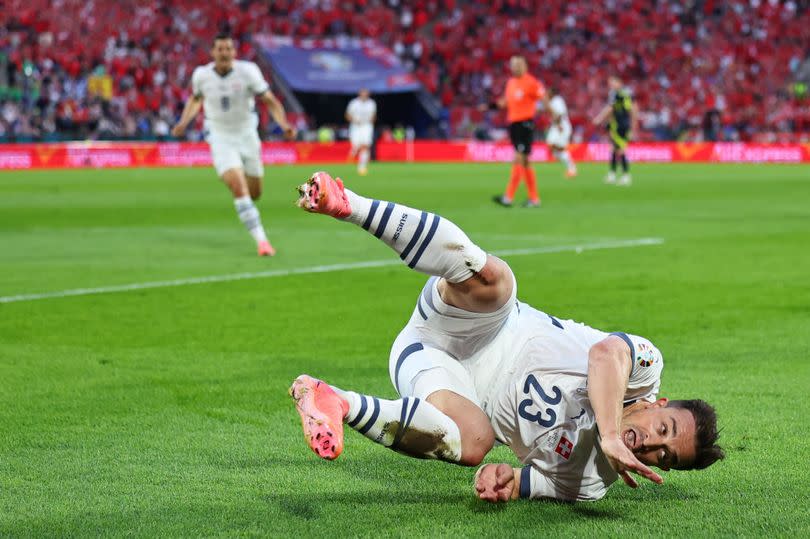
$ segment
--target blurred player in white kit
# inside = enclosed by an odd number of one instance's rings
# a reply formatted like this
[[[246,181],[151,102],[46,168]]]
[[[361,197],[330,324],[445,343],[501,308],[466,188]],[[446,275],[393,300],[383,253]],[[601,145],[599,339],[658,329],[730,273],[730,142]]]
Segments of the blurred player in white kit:
[[[570,142],[570,138],[572,133],[572,127],[568,117],[568,112],[566,104],[563,98],[558,92],[556,88],[551,88],[548,95],[553,96],[546,102],[546,106],[551,114],[552,122],[546,137],[546,142],[550,148],[555,158],[566,166],[566,177],[573,178],[577,175],[577,171],[576,166],[567,149]]]
[[[351,146],[350,159],[358,158],[358,174],[363,175],[367,174],[370,150],[373,140],[373,124],[376,118],[376,103],[371,99],[368,89],[361,89],[357,97],[351,100],[348,105],[345,114],[346,120],[350,123],[349,130],[349,135]]]
[[[172,130],[172,136],[182,137],[189,125],[203,107],[205,116],[206,139],[210,146],[215,170],[231,191],[238,216],[256,242],[259,256],[271,256],[275,254],[275,250],[268,240],[262,224],[259,212],[254,203],[261,195],[263,171],[261,152],[261,142],[258,135],[258,118],[255,111],[255,97],[259,98],[267,107],[271,115],[289,140],[295,137],[295,130],[287,121],[283,106],[270,90],[258,66],[252,62],[236,60],[234,42],[228,34],[219,34],[214,38],[211,54],[214,61],[196,68],[192,76],[192,95],[186,103],[180,119]]]

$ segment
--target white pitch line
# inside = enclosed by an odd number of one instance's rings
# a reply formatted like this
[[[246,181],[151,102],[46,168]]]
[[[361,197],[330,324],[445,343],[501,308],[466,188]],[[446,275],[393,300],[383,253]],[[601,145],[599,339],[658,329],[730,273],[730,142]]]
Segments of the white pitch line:
[[[215,283],[306,274],[322,273],[400,265],[401,261],[394,257],[388,259],[284,269],[207,276],[88,288],[82,288],[42,293],[0,296],[0,304],[79,296],[124,292],[149,289],[173,287],[209,283]],[[569,252],[579,253],[584,251],[658,245],[665,241],[661,238],[641,238],[636,239],[531,248],[498,250],[491,253],[500,256],[515,256]]]

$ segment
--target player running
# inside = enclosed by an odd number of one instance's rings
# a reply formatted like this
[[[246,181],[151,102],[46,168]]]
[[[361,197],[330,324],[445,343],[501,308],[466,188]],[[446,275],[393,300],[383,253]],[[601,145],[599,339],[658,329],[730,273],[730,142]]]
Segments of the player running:
[[[513,56],[510,60],[511,77],[507,83],[504,96],[496,102],[498,107],[507,109],[507,119],[509,123],[510,140],[516,150],[510,178],[504,194],[493,198],[496,203],[506,206],[512,206],[515,193],[522,178],[526,182],[528,193],[528,200],[525,204],[526,207],[538,207],[541,203],[534,171],[529,163],[533,139],[534,117],[538,101],[545,96],[545,88],[538,80],[528,73],[526,60],[520,56]]]
[[[324,172],[316,172],[300,189],[299,207],[358,225],[390,246],[408,267],[431,275],[417,300],[412,316],[393,344],[389,360],[389,375],[401,399],[390,400],[343,390],[306,375],[298,376],[289,391],[301,416],[306,442],[321,458],[336,459],[343,450],[343,423],[375,442],[412,457],[437,459],[466,466],[478,466],[497,441],[509,445],[525,466],[515,469],[506,464],[487,464],[479,469],[474,482],[478,497],[488,501],[503,501],[520,497],[592,500],[601,498],[620,475],[629,486],[637,486],[631,471],[659,484],[664,480],[650,468],[703,469],[721,457],[714,409],[701,400],[673,401],[657,397],[663,363],[659,350],[646,338],[624,333],[606,333],[569,320],[558,319],[517,300],[516,281],[508,264],[477,247],[455,224],[439,216],[391,202],[365,198],[349,190]]]
[[[601,125],[609,116],[608,131],[613,148],[611,156],[610,170],[605,179],[605,183],[627,186],[631,185],[632,180],[629,171],[629,165],[626,153],[626,148],[633,133],[637,131],[637,119],[629,90],[624,87],[620,78],[612,75],[608,80],[610,91],[608,103],[593,120],[593,125]],[[616,179],[617,160],[621,161],[623,173],[617,183]]]
[[[258,118],[255,112],[255,98],[259,97],[282,130],[287,138],[293,138],[296,130],[287,122],[284,107],[271,91],[258,66],[252,62],[235,60],[235,48],[232,38],[226,34],[220,34],[215,37],[211,51],[213,62],[197,67],[192,74],[192,95],[186,103],[180,119],[172,130],[172,136],[182,137],[190,123],[204,107],[205,127],[215,170],[231,191],[238,216],[254,239],[260,256],[271,256],[275,254],[275,250],[267,239],[255,201],[261,196],[263,171],[260,140],[257,132]]]
[[[350,123],[349,130],[349,135],[351,146],[350,159],[358,158],[358,173],[366,176],[369,159],[370,150],[373,140],[373,124],[376,118],[376,103],[371,99],[368,89],[361,89],[357,97],[351,100],[348,105],[345,114],[346,120]]]
[[[572,127],[568,117],[568,111],[565,101],[555,88],[550,88],[548,96],[551,98],[546,100],[546,106],[550,113],[552,122],[546,136],[546,142],[555,158],[566,166],[566,178],[574,178],[577,174],[576,166],[567,149],[570,142],[572,131]]]

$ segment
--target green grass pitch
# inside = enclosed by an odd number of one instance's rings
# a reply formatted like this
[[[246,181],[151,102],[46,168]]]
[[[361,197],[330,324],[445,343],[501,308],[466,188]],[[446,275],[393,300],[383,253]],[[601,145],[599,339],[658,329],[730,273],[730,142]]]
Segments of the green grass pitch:
[[[608,330],[625,330],[651,338],[665,354],[662,395],[674,398],[703,397],[718,407],[728,459],[705,472],[669,472],[662,487],[647,482],[635,491],[617,483],[602,501],[585,505],[522,501],[494,507],[474,499],[471,469],[405,458],[348,431],[344,454],[335,462],[319,461],[306,446],[286,387],[302,371],[346,387],[386,397],[395,396],[386,371],[390,343],[409,317],[425,276],[396,265],[0,303],[0,536],[398,536],[403,537],[808,536],[810,496],[810,168],[804,166],[636,165],[631,189],[602,185],[605,165],[584,164],[576,181],[564,181],[559,165],[537,166],[544,207],[538,210],[497,208],[489,199],[504,187],[508,165],[372,165],[370,176],[358,179],[349,165],[330,167],[358,192],[434,211],[455,221],[488,251],[533,249],[540,252],[506,257],[518,277],[520,298],[546,311]],[[211,168],[0,173],[0,297],[76,289],[394,259],[395,255],[363,230],[294,208],[295,188],[316,167],[268,167],[261,211],[278,256],[260,260]],[[640,238],[663,238],[663,244],[574,252],[569,247]],[[509,449],[500,447],[488,459],[513,462]]]

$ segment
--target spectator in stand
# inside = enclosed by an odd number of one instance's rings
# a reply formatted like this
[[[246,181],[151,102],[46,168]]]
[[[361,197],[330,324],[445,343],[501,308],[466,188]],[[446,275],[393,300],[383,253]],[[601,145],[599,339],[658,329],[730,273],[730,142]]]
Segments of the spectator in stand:
[[[566,96],[574,132],[585,141],[604,136],[589,120],[597,113],[603,90],[597,83],[616,71],[634,91],[634,101],[640,113],[658,115],[655,126],[635,133],[636,140],[675,139],[694,131],[700,134],[708,95],[714,96],[721,121],[720,134],[731,138],[801,140],[810,137],[806,108],[784,89],[807,80],[810,64],[806,45],[810,40],[810,6],[807,2],[731,0],[684,3],[674,0],[662,0],[653,7],[633,0],[599,3],[576,0],[546,0],[541,17],[532,3],[510,0],[475,2],[409,0],[345,3],[290,0],[268,3],[262,0],[226,0],[211,4],[167,0],[119,0],[115,2],[90,2],[83,0],[6,0],[0,15],[0,100],[13,102],[21,115],[32,117],[34,108],[57,123],[56,132],[65,138],[83,138],[95,134],[99,119],[82,118],[95,98],[97,69],[102,67],[115,98],[134,88],[144,101],[128,104],[122,115],[150,122],[163,105],[179,116],[193,66],[205,60],[207,36],[219,28],[229,28],[239,43],[239,57],[255,61],[252,35],[371,37],[396,50],[422,83],[448,110],[448,134],[455,135],[466,117],[470,135],[480,122],[473,107],[506,82],[497,68],[513,54],[523,54],[532,65],[541,66],[543,79]],[[773,109],[798,116],[773,123],[767,119]],[[15,140],[24,124],[18,121],[13,127],[5,125],[6,137]],[[199,139],[200,125],[191,126],[192,138]],[[69,102],[74,115],[64,116],[64,102]],[[118,125],[124,118],[106,117]],[[104,116],[115,109],[103,108]]]

